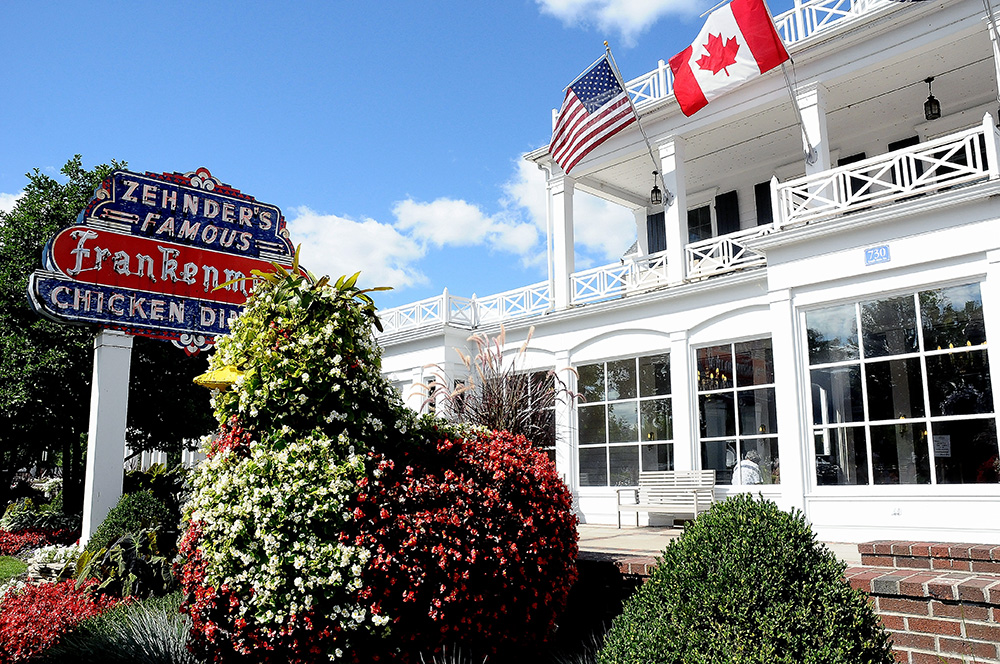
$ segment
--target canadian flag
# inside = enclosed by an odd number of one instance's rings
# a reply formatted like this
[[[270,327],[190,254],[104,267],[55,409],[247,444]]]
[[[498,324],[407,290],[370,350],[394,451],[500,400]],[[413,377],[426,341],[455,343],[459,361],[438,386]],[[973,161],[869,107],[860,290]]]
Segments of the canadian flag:
[[[768,71],[790,59],[763,0],[733,0],[729,4],[711,12],[695,43],[668,61],[674,76],[674,93],[683,113],[690,116],[705,106],[708,102],[758,75]]]

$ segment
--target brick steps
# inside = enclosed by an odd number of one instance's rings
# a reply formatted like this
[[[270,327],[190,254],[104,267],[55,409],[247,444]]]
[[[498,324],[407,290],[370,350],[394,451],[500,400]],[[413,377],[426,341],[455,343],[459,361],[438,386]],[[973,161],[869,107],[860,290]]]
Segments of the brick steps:
[[[844,575],[852,587],[865,591],[892,637],[898,662],[909,664],[957,664],[971,662],[982,664],[1000,664],[1000,546],[918,542],[878,541],[859,545],[863,566],[848,568]]]

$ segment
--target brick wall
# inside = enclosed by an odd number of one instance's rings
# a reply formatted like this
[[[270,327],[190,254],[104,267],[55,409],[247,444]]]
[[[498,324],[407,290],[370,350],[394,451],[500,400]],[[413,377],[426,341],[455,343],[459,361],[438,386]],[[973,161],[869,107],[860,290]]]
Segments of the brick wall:
[[[907,664],[1000,664],[1000,546],[915,542],[879,541],[859,545],[863,566],[848,568],[845,575],[851,585],[868,593],[873,605],[893,639],[897,661]]]

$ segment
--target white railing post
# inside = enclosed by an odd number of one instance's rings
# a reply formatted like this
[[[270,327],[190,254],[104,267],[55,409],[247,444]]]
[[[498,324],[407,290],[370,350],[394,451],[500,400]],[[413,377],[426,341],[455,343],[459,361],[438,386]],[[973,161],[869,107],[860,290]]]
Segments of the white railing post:
[[[440,315],[444,324],[449,324],[451,321],[451,300],[447,286],[445,287],[442,294]]]
[[[984,134],[986,149],[987,164],[986,164],[990,179],[996,179],[1000,178],[1000,149],[1000,137],[998,137],[998,131],[991,114],[987,112],[984,115],[982,127]]]
[[[656,96],[661,98],[667,96],[671,91],[667,84],[666,72],[668,67],[664,60],[660,59],[658,63],[657,73],[658,91]]]
[[[773,175],[770,182],[770,191],[772,210],[772,224],[776,230],[781,230],[783,224],[785,220],[785,215],[779,194],[779,182],[777,176]]]

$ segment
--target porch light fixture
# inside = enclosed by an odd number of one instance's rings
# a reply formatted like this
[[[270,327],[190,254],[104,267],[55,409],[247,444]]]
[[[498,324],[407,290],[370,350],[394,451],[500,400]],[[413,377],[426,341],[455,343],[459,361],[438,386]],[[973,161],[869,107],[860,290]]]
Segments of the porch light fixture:
[[[929,95],[924,104],[924,109],[925,119],[929,121],[937,119],[941,117],[941,107],[939,101],[935,98],[931,92],[931,84],[935,77],[929,77],[924,80],[928,86]]]
[[[663,201],[662,192],[656,183],[656,179],[658,175],[658,171],[653,170],[653,175],[654,183],[650,193],[650,203],[657,206],[662,205]]]

